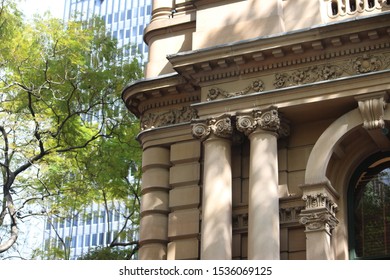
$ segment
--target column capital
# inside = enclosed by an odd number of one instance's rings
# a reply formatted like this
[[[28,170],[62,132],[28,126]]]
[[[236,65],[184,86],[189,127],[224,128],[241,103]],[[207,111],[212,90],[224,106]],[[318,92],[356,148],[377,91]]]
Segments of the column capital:
[[[305,209],[301,211],[300,216],[299,222],[306,226],[306,232],[320,231],[324,231],[331,236],[331,231],[336,227],[338,223],[338,219],[336,218],[336,214],[338,206],[335,202],[337,195],[333,194],[329,189],[331,187],[326,184],[323,184],[323,188],[321,189],[319,184],[313,187],[309,186],[304,187],[304,193],[302,199],[306,202]]]
[[[278,111],[277,107],[273,106],[264,110],[253,110],[252,112],[243,114],[238,114],[236,124],[237,129],[243,133],[248,136],[257,129],[276,133],[278,136],[285,136],[289,135],[289,127],[287,123],[281,116]]]
[[[233,128],[231,122],[231,116],[226,114],[216,117],[215,117],[204,120],[195,120],[192,125],[192,131],[193,137],[200,139],[202,141],[206,140],[210,135],[213,135],[222,138],[230,138],[233,133]]]

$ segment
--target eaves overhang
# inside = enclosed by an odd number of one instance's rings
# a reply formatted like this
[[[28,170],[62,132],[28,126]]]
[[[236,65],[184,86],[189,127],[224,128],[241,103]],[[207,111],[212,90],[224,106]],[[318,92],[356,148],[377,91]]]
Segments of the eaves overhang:
[[[122,99],[129,111],[139,118],[146,111],[150,109],[182,103],[199,100],[196,93],[196,89],[192,85],[187,83],[185,79],[180,75],[176,73],[171,73],[169,74],[161,75],[157,77],[147,78],[132,82],[125,87],[122,92]]]

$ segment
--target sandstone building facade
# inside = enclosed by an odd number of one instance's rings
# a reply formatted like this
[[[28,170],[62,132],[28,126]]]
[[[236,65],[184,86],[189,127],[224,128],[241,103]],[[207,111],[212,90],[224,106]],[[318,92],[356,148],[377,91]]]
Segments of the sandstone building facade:
[[[390,194],[389,190],[390,146],[389,134],[390,108],[386,106],[390,89],[390,0],[153,0],[151,24],[146,28],[144,38],[149,47],[149,62],[146,69],[146,78],[127,86],[123,91],[123,99],[128,109],[140,118],[142,130],[138,137],[143,149],[143,169],[140,244],[139,259],[341,259],[386,258],[390,257]]]

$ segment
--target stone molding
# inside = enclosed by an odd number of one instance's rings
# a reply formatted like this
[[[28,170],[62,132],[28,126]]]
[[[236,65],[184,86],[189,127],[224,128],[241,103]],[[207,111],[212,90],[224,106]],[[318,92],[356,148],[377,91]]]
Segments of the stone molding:
[[[358,103],[359,110],[363,119],[363,127],[368,130],[381,129],[385,129],[385,123],[384,116],[385,110],[387,103],[387,95],[386,91],[381,93],[377,93],[360,96],[357,96],[356,99]]]
[[[282,121],[282,118],[279,113],[277,107],[273,106],[263,111],[259,110],[255,110],[248,114],[241,114],[237,115],[236,123],[236,127],[238,131],[243,132],[247,136],[249,135],[257,129],[259,129],[276,133],[279,136],[287,136],[289,133],[289,126],[285,120]]]
[[[226,114],[223,115],[218,117],[212,118],[205,120],[195,120],[192,126],[192,133],[194,137],[199,139],[202,141],[206,140],[211,134],[217,137],[224,138],[230,138],[233,134],[233,129],[231,121],[231,116]]]

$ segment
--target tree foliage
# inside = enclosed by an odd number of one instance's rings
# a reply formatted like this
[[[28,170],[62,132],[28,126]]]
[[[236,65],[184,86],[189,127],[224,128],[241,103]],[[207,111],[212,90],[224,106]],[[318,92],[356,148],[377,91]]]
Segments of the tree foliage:
[[[140,151],[135,139],[139,126],[135,117],[126,111],[119,95],[125,84],[141,77],[142,72],[136,59],[130,62],[122,58],[126,50],[117,47],[117,42],[108,35],[103,23],[97,18],[88,22],[70,21],[65,24],[60,20],[47,17],[43,18],[36,17],[32,22],[23,22],[20,14],[10,0],[0,0],[0,151],[1,189],[0,228],[8,227],[7,234],[0,238],[0,253],[6,251],[14,245],[19,235],[18,224],[34,215],[56,216],[65,218],[83,210],[92,201],[100,202],[108,207],[111,201],[126,198],[126,204],[131,210],[127,212],[129,223],[138,224],[137,208],[139,204],[138,169],[140,158]],[[129,178],[129,170],[133,170],[133,177]]]

